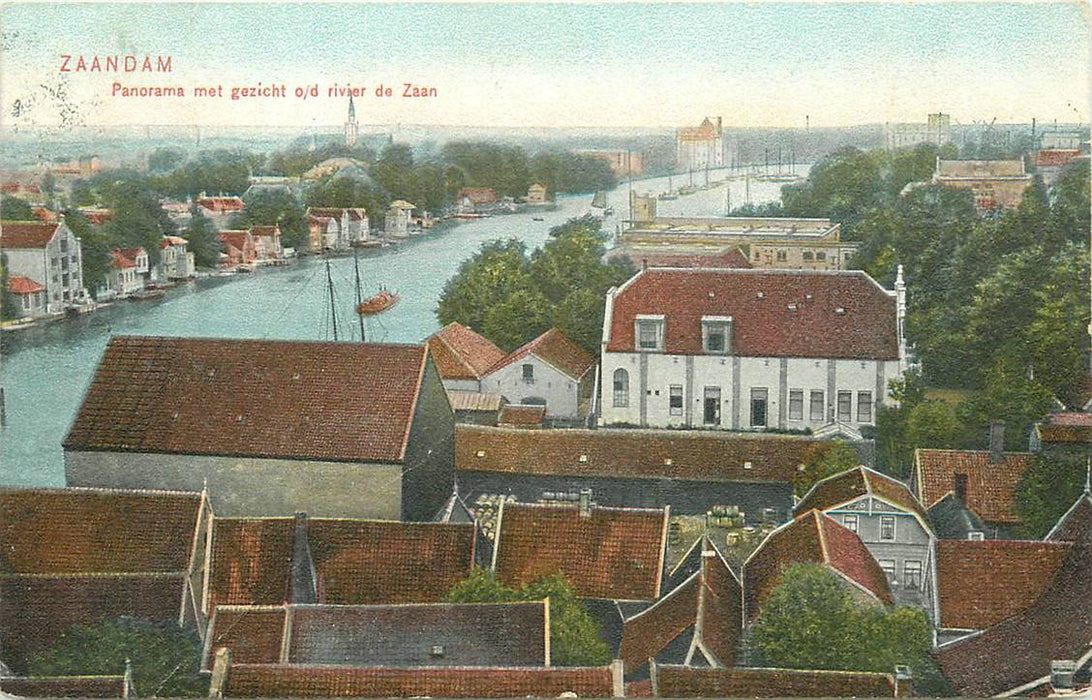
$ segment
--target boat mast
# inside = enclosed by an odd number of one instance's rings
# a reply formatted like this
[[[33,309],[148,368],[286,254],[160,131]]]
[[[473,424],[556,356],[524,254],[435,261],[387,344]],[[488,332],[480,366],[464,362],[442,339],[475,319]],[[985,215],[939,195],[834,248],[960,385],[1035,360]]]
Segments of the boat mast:
[[[354,254],[355,286],[357,307],[359,308],[362,302],[361,291],[361,284],[358,257],[358,248],[354,246]],[[365,327],[363,315],[358,313],[361,343],[366,342],[365,337]]]
[[[326,258],[325,263],[329,298],[332,320],[333,336],[334,342],[338,341],[337,317],[333,286],[329,258]]]

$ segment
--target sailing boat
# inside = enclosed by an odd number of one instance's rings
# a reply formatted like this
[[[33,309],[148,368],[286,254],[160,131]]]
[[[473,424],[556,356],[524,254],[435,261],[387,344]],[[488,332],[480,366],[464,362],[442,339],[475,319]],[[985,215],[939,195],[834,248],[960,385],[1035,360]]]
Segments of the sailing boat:
[[[658,199],[663,201],[674,200],[678,199],[678,194],[675,193],[673,188],[672,177],[673,176],[669,175],[668,190],[662,193],[658,197]]]

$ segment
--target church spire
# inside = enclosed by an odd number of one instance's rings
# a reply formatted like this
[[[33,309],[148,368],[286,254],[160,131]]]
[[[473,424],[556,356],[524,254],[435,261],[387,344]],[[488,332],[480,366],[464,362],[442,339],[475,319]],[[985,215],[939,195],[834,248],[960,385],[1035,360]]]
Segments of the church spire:
[[[352,96],[350,95],[347,120],[345,124],[345,145],[351,147],[356,144],[358,137],[358,126],[355,111],[355,107]]]
[[[355,108],[352,95],[350,97],[348,111],[348,122],[355,122]]]

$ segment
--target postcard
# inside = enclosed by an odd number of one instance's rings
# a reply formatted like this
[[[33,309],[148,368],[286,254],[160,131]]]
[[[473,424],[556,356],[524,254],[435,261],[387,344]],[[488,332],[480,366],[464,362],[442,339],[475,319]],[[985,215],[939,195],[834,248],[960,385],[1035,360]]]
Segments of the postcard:
[[[5,3],[0,20],[0,694],[35,697],[680,697],[1088,696],[1092,691],[1092,286],[1090,282],[1090,9],[1084,2],[182,3]]]

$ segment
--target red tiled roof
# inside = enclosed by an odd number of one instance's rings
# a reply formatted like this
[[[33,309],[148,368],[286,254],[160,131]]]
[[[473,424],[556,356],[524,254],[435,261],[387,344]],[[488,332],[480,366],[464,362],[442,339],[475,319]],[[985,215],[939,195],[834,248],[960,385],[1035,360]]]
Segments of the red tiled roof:
[[[214,654],[219,648],[230,648],[233,664],[280,664],[286,618],[288,607],[268,607],[221,605],[215,608],[210,619],[206,644],[207,654],[203,660],[202,670],[207,670],[211,667]]]
[[[126,690],[125,676],[116,676],[78,676],[56,677],[14,677],[0,678],[0,691],[9,696],[36,697],[115,698],[123,697]]]
[[[998,695],[1049,677],[1051,661],[1065,659],[1074,660],[1085,656],[1092,646],[1092,531],[1086,531],[1080,541],[1075,542],[1053,580],[1036,602],[1022,612],[1007,619],[982,633],[941,648],[937,656],[941,669],[958,695],[984,697]]]
[[[490,188],[482,188],[462,188],[457,195],[457,200],[462,200],[467,198],[474,204],[484,204],[496,202],[497,200],[496,192]]]
[[[1043,421],[1035,425],[1035,429],[1042,443],[1055,444],[1065,443],[1082,444],[1092,443],[1092,413],[1073,411],[1075,412],[1063,412],[1051,414]]]
[[[282,666],[234,665],[229,675],[226,697],[494,697],[557,697],[570,692],[579,697],[610,697],[614,694],[610,668],[459,668],[445,667],[423,668],[356,668],[321,666]]]
[[[640,315],[663,315],[666,354],[703,354],[702,316],[732,316],[731,351],[735,356],[830,358],[897,360],[896,300],[861,271],[649,269],[639,273],[615,293],[607,349],[611,352],[635,352],[635,319]]]
[[[896,688],[895,679],[889,674],[862,672],[755,668],[693,668],[666,665],[657,667],[655,685],[658,697],[894,697]]]
[[[449,401],[454,411],[480,411],[497,413],[504,403],[503,397],[496,394],[484,394],[470,391],[448,390],[447,393]]]
[[[456,582],[466,577],[472,568],[476,535],[474,524],[438,523],[407,523],[391,521],[310,518],[305,521],[307,538],[319,585],[321,602],[334,604],[413,603],[439,602]],[[295,518],[241,519],[216,518],[211,567],[210,597],[214,604],[257,605],[277,605],[290,600]]]
[[[13,276],[8,278],[8,291],[14,294],[30,294],[45,291],[45,287],[37,282],[25,276]]]
[[[2,192],[5,194],[16,194],[22,192],[33,194],[41,194],[41,189],[38,185],[16,182],[5,182],[2,186]]]
[[[1074,159],[1080,157],[1081,153],[1080,150],[1040,150],[1036,156],[1036,167],[1065,166]]]
[[[595,358],[556,328],[552,328],[533,340],[504,357],[488,370],[489,375],[529,355],[533,355],[554,367],[573,379],[580,379],[595,363]]]
[[[925,510],[906,486],[899,481],[863,466],[860,466],[818,481],[793,510],[797,513],[805,513],[813,509],[825,511],[869,494],[884,500],[908,512],[916,515],[924,522],[927,516]]]
[[[250,232],[252,236],[270,237],[280,235],[279,226],[275,225],[269,226],[257,225],[251,227]]]
[[[134,268],[137,266],[134,260],[126,255],[125,252],[118,249],[110,250],[111,260],[110,267],[117,269],[127,269]]]
[[[60,226],[60,222],[2,221],[0,225],[0,249],[34,249],[46,247],[53,238]]]
[[[742,586],[721,555],[713,548],[712,556],[707,552],[703,559],[702,599],[704,604],[702,611],[701,639],[706,649],[715,656],[722,665],[731,666],[735,661],[743,627]]]
[[[242,210],[245,206],[244,202],[238,197],[233,196],[231,197],[206,197],[197,199],[196,204],[201,207],[216,213],[225,212],[234,212]]]
[[[636,266],[683,268],[717,268],[750,269],[752,265],[745,255],[737,248],[713,253],[698,253],[664,252],[653,250],[634,249],[630,248],[624,255]]]
[[[941,627],[956,629],[985,629],[1024,610],[1036,601],[1052,580],[1068,553],[1071,544],[1033,541],[990,540],[986,541],[938,540],[937,545],[937,570]]]
[[[366,219],[366,208],[356,207],[358,208],[309,208],[307,211],[308,215],[316,218],[340,220],[344,213],[347,212],[350,220],[361,221]]]
[[[747,621],[752,621],[758,616],[763,602],[780,581],[784,568],[794,563],[814,563],[824,565],[856,584],[884,604],[891,604],[892,600],[885,574],[857,535],[815,509],[771,533],[745,563],[743,570]]]
[[[456,429],[456,470],[567,476],[610,476],[618,478],[665,478],[706,481],[728,481],[791,482],[809,452],[821,440],[801,436],[728,433],[708,431],[611,429],[589,430],[548,430],[530,431],[457,424]]]
[[[79,213],[85,217],[89,222],[95,225],[101,225],[113,219],[114,214],[112,210],[106,209],[79,209]]]
[[[251,340],[227,340],[124,336],[111,338],[64,446],[72,449],[397,463],[402,462],[427,358],[424,346]]]
[[[504,503],[499,514],[494,557],[494,567],[499,581],[510,586],[521,586],[544,576],[560,573],[570,582],[580,597],[619,600],[653,600],[658,598],[665,546],[668,510],[591,507],[590,515],[582,516],[578,507],[510,503]]]
[[[87,489],[5,489],[0,492],[0,574],[78,574],[183,572],[187,569],[201,504],[201,494]]]
[[[498,425],[517,427],[542,427],[546,414],[546,407],[538,405],[521,405],[509,404],[502,407],[498,421]]]
[[[247,245],[253,239],[248,231],[225,230],[219,233],[219,239],[228,245],[238,250],[242,251],[246,249]]]
[[[996,464],[991,462],[989,452],[956,450],[918,449],[915,454],[917,489],[921,503],[928,509],[953,490],[955,474],[967,474],[966,506],[986,522],[1014,524],[1020,522],[1015,510],[1015,492],[1021,477],[1030,464],[1032,455],[1028,453],[1004,453],[1004,458]]]
[[[1047,540],[1057,542],[1072,542],[1081,539],[1085,533],[1092,531],[1092,497],[1086,491],[1058,521],[1045,538]]]
[[[716,138],[719,135],[717,126],[706,116],[698,127],[683,127],[676,130],[676,137],[680,140],[707,140]]]
[[[695,572],[692,576],[650,607],[624,622],[619,657],[624,663],[627,673],[638,671],[680,635],[694,627],[698,612],[698,600],[701,589],[700,573]]]
[[[49,223],[50,222],[54,222],[58,219],[58,214],[43,207],[35,207],[33,211],[38,220]]]
[[[164,236],[161,245],[161,249],[171,246],[187,246],[188,242],[186,239],[175,236]]]
[[[505,353],[490,341],[462,324],[452,322],[426,340],[442,379],[479,379],[491,367],[504,357]]]

